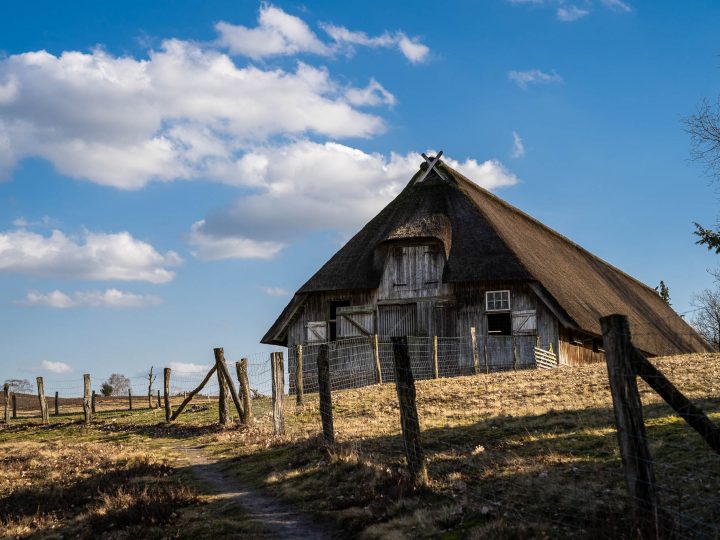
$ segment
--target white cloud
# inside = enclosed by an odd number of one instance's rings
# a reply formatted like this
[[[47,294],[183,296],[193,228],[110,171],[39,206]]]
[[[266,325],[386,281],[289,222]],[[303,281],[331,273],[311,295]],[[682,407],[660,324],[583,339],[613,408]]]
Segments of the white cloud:
[[[525,156],[525,150],[524,145],[521,137],[517,132],[513,131],[512,133],[513,139],[513,148],[511,154],[512,158],[520,158]]]
[[[620,0],[600,0],[603,5],[608,8],[614,10],[627,13],[631,12],[632,10],[631,6],[624,2]]]
[[[372,80],[368,89],[356,89],[335,83],[326,69],[298,63],[294,71],[236,66],[227,55],[185,41],[166,40],[158,51],[151,51],[147,60],[113,56],[99,48],[91,53],[65,52],[57,56],[44,51],[23,53],[0,59],[0,80],[11,76],[20,90],[8,101],[0,103],[0,177],[22,158],[34,156],[50,160],[60,173],[123,189],[137,189],[152,181],[199,178],[217,180],[213,172],[233,162],[249,145],[259,144],[273,137],[315,134],[327,137],[369,137],[385,130],[381,117],[356,110],[347,96],[371,96],[362,103],[390,104],[395,101],[383,87]]]
[[[551,8],[555,8],[556,15],[558,19],[564,22],[572,22],[589,15],[594,4],[593,0],[581,0],[580,5],[570,4],[565,0],[507,0],[508,3],[516,5],[530,5]],[[606,8],[614,11],[627,13],[632,11],[632,7],[622,0],[599,0],[599,3]]]
[[[211,369],[210,365],[192,363],[180,362],[169,362],[169,366],[173,373],[177,375],[190,374],[198,374],[206,372]]]
[[[393,94],[386,90],[382,85],[372,78],[369,84],[366,88],[351,88],[346,91],[345,96],[348,102],[355,106],[375,106],[383,104],[391,106],[395,104],[396,100]]]
[[[239,198],[227,207],[209,212],[205,219],[193,224],[189,240],[196,249],[196,257],[207,259],[234,258],[270,258],[277,254],[290,240],[312,231],[354,231],[384,207],[407,183],[422,161],[421,155],[414,153],[403,155],[393,153],[388,157],[374,153],[370,154],[341,144],[299,141],[282,147],[259,148],[245,158],[255,166],[246,167],[253,172],[247,176],[247,183],[255,189],[254,193]],[[460,162],[451,158],[442,158],[451,166],[488,189],[515,184],[518,179],[496,160],[480,162],[470,158]]]
[[[261,287],[264,293],[271,296],[277,296],[281,297],[290,295],[289,291],[279,287]]]
[[[155,283],[164,283],[173,279],[175,273],[167,268],[182,263],[181,259],[173,250],[161,255],[151,244],[133,238],[128,232],[111,234],[84,232],[78,240],[69,237],[58,230],[53,230],[49,237],[22,229],[0,233],[0,271],[5,271],[50,277],[96,280],[145,281]]]
[[[215,27],[220,36],[218,41],[219,45],[226,47],[233,54],[247,56],[254,59],[261,59],[269,56],[284,55],[292,55],[304,52],[326,55],[331,54],[331,49],[319,40],[315,34],[302,19],[288,14],[272,5],[263,5],[260,10],[258,18],[258,26],[253,28],[221,22],[217,23]]]
[[[562,77],[553,70],[550,74],[537,69],[531,69],[533,70],[521,71],[513,70],[508,72],[508,79],[516,84],[519,88],[526,89],[531,84],[543,84],[562,83],[563,81]]]
[[[48,293],[42,293],[35,291],[28,292],[26,298],[16,301],[17,305],[32,306],[44,306],[61,309],[86,307],[101,308],[127,308],[161,305],[162,301],[158,296],[131,293],[112,288],[104,291],[79,291],[66,294],[59,290],[55,290]]]
[[[43,360],[41,363],[41,370],[51,372],[57,374],[68,373],[73,371],[72,367],[64,362],[56,361],[51,361]]]
[[[410,38],[403,32],[385,32],[378,36],[368,36],[365,32],[352,30],[329,23],[321,23],[320,26],[331,39],[329,43],[322,42],[305,21],[271,5],[266,4],[261,6],[258,17],[258,25],[254,28],[222,22],[217,23],[215,28],[219,35],[216,45],[227,49],[231,54],[246,56],[256,61],[275,56],[287,56],[308,53],[323,56],[331,56],[339,52],[352,53],[356,46],[375,48],[394,48],[401,52],[411,63],[421,63],[428,58],[430,50],[416,37]]]
[[[559,6],[556,11],[558,19],[565,22],[572,22],[588,15],[591,12],[587,9],[584,9],[574,5],[570,5],[568,6]]]
[[[196,258],[207,261],[232,258],[241,259],[269,259],[273,257],[284,247],[285,243],[273,241],[258,241],[247,237],[231,236],[215,236],[204,232],[205,220],[200,220],[192,225],[189,239],[189,243],[193,249],[191,253]]]

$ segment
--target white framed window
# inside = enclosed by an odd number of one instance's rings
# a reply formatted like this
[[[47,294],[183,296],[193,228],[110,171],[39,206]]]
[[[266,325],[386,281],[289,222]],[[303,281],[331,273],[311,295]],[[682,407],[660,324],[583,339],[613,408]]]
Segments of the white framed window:
[[[501,290],[499,291],[486,291],[486,311],[506,311],[510,310],[510,290]]]

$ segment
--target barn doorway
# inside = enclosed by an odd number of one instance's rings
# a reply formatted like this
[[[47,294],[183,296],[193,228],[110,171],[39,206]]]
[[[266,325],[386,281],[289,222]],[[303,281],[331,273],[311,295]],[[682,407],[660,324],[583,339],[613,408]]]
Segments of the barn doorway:
[[[417,303],[409,303],[407,304],[398,304],[382,305],[378,307],[379,315],[379,332],[381,336],[392,337],[413,336],[417,335]]]
[[[350,306],[350,301],[346,300],[342,300],[338,301],[332,301],[329,303],[330,309],[330,315],[328,323],[329,335],[329,341],[336,341],[337,337],[337,312],[338,308]]]

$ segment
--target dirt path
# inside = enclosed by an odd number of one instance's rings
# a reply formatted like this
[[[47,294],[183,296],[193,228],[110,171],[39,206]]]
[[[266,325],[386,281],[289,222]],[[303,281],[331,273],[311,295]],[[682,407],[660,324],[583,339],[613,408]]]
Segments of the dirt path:
[[[270,538],[285,539],[330,539],[337,536],[335,531],[327,525],[313,521],[312,517],[297,511],[285,503],[251,489],[239,482],[237,478],[223,470],[220,465],[207,457],[199,446],[183,446],[178,449],[183,451],[195,477],[204,484],[220,499],[225,501],[224,509],[230,512],[235,508],[265,528]]]

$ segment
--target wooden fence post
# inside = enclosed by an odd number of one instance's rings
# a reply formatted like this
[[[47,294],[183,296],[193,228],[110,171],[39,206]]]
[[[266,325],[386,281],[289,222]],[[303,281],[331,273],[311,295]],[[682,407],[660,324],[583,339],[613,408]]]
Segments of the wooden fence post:
[[[54,414],[55,416],[59,416],[59,392],[57,391],[55,392],[54,409]]]
[[[470,328],[471,344],[473,359],[474,373],[479,373],[479,353],[477,343],[477,335],[475,326]]]
[[[488,351],[487,344],[487,336],[485,336],[483,340],[483,352],[485,369],[486,373],[489,373]]]
[[[95,390],[92,390],[91,397],[91,408],[93,415],[96,413],[96,394]]]
[[[170,423],[172,414],[170,399],[170,390],[171,368],[164,368],[164,383],[163,387],[164,393],[164,401],[165,419],[166,423]]]
[[[40,404],[42,423],[49,423],[49,415],[47,401],[46,401],[44,385],[43,377],[37,377],[37,384],[38,396]]]
[[[659,519],[658,504],[652,460],[646,438],[641,402],[637,386],[636,374],[632,367],[631,358],[633,347],[631,343],[628,317],[615,314],[600,319],[602,329],[606,360],[616,422],[618,439],[635,526],[641,538],[658,538],[661,533]]]
[[[383,383],[381,367],[379,349],[379,339],[377,334],[369,336],[370,344],[374,363],[375,379],[377,384],[381,384]]]
[[[272,393],[274,431],[275,436],[284,435],[284,410],[283,406],[284,398],[284,370],[282,352],[275,352],[271,354]]]
[[[437,379],[439,376],[438,350],[438,337],[433,335],[432,342],[432,356],[433,374],[433,378]]]
[[[404,445],[410,473],[415,485],[420,486],[427,484],[428,480],[427,470],[420,438],[420,429],[416,403],[416,392],[414,378],[412,373],[407,341],[406,337],[392,337],[396,389],[399,403],[401,424]]]
[[[299,406],[303,405],[304,392],[303,383],[303,349],[301,344],[297,344],[295,351],[296,364],[295,377],[295,381],[297,404]]]
[[[517,370],[517,355],[516,344],[516,340],[515,336],[511,336],[512,356],[512,362],[513,362],[512,366],[513,370]]]
[[[219,390],[218,393],[219,408],[218,412],[219,416],[219,424],[224,427],[230,423],[229,402],[229,395],[226,386],[226,382],[220,369],[216,369]],[[218,367],[216,362],[216,368]]]
[[[161,408],[163,406],[162,404],[160,390],[159,388],[157,391],[157,404],[156,402],[157,408]]]
[[[238,413],[241,422],[244,416],[243,406],[240,401],[233,382],[230,375],[224,355],[224,351],[223,348],[214,348],[214,354],[218,370],[222,375],[225,380],[226,388],[230,395]]]
[[[15,393],[13,393],[12,396],[12,419],[17,419],[17,401]]]
[[[252,420],[252,406],[248,374],[248,360],[245,357],[236,363],[236,368],[244,414],[242,421],[244,425],[249,426]]]
[[[84,420],[87,425],[92,420],[91,397],[91,382],[89,374],[83,374],[83,384],[84,388],[83,393],[83,404]]]
[[[9,424],[10,416],[10,388],[8,383],[5,383],[3,387],[4,405],[4,420],[5,424]]]
[[[334,432],[330,372],[329,363],[328,344],[321,344],[317,359],[318,386],[320,405],[320,412],[324,441],[328,444],[334,444]]]
[[[133,410],[132,397],[132,391],[130,387],[128,390],[128,400],[129,410],[131,411]]]

